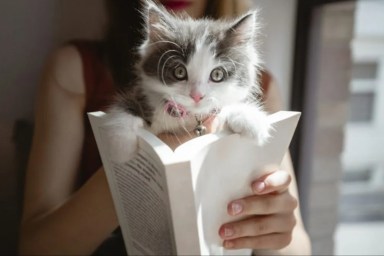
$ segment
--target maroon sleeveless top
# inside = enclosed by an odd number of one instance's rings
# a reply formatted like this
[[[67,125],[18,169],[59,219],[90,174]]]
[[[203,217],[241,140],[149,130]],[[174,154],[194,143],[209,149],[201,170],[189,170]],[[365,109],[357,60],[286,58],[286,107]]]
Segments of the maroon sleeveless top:
[[[84,124],[85,130],[84,139],[80,169],[80,185],[82,184],[93,175],[102,164],[93,133],[87,116],[87,112],[102,111],[112,103],[113,96],[115,92],[115,88],[112,77],[107,67],[102,61],[102,53],[98,43],[89,41],[76,41],[71,42],[79,51],[82,61],[83,73],[86,92],[86,101],[84,117]],[[271,76],[268,72],[264,71],[261,74],[261,86],[264,93],[266,93],[271,80]]]
[[[75,46],[79,52],[82,60],[83,76],[85,87],[86,102],[83,119],[84,125],[84,140],[81,160],[79,172],[79,178],[80,186],[94,174],[102,165],[101,160],[91,126],[87,114],[88,112],[99,111],[104,111],[111,104],[115,90],[112,77],[106,66],[102,61],[102,53],[98,43],[90,41],[74,41],[70,43]]]

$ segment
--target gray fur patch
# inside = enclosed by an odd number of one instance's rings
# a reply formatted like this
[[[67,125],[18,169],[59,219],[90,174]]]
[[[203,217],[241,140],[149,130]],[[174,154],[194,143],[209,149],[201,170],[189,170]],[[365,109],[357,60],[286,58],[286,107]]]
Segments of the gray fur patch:
[[[163,82],[167,85],[170,85],[178,80],[173,76],[173,70],[181,64],[186,65],[195,51],[195,46],[194,42],[189,41],[182,44],[178,43],[165,38],[164,42],[158,42],[155,46],[151,47],[151,52],[148,56],[143,62],[142,67],[143,71],[146,75],[151,77],[156,78]]]
[[[146,75],[157,79],[166,85],[170,86],[177,81],[173,75],[173,69],[179,65],[188,65],[188,62],[196,52],[196,42],[202,40],[211,50],[212,56],[219,60],[228,73],[228,78],[236,80],[239,86],[251,86],[255,83],[249,75],[249,70],[251,61],[250,57],[253,54],[248,54],[249,48],[247,43],[237,41],[237,37],[231,36],[233,32],[232,23],[228,22],[209,20],[194,20],[174,17],[172,27],[162,36],[159,35],[158,41],[150,42],[147,48],[148,53],[144,57],[141,68]],[[256,66],[254,72],[257,72]]]
[[[188,63],[192,60],[194,56],[206,56],[206,54],[212,54],[212,58],[206,58],[209,60],[215,59],[222,69],[226,71],[226,79],[230,81],[233,85],[241,87],[251,87],[249,91],[254,92],[259,89],[255,80],[257,70],[257,66],[253,65],[255,61],[256,51],[253,40],[248,40],[249,33],[242,38],[241,33],[248,30],[242,28],[242,21],[247,19],[246,15],[236,23],[229,21],[221,21],[204,19],[194,20],[188,17],[181,17],[173,16],[168,13],[160,14],[161,17],[152,16],[152,21],[159,22],[155,24],[148,24],[147,39],[140,48],[141,58],[136,71],[140,79],[136,81],[136,85],[132,87],[127,91],[120,94],[117,104],[123,109],[133,114],[141,117],[150,125],[154,114],[154,107],[149,104],[148,99],[143,92],[141,83],[148,77],[160,81],[156,86],[170,86],[180,81],[174,77],[174,69],[181,65],[188,67]],[[207,67],[201,66],[202,74],[210,73],[210,70],[203,70]],[[194,66],[193,70],[199,72],[200,66]],[[205,49],[198,55],[196,55],[200,49]],[[157,15],[155,10],[151,15]],[[211,64],[211,68],[218,68]],[[237,30],[238,26],[242,29]],[[161,102],[166,98],[160,99]]]
[[[146,123],[150,125],[152,121],[153,111],[152,107],[147,103],[147,97],[143,94],[142,90],[137,82],[137,85],[127,90],[122,91],[118,93],[116,97],[116,101],[115,105],[119,108],[127,112],[139,117],[143,118]]]

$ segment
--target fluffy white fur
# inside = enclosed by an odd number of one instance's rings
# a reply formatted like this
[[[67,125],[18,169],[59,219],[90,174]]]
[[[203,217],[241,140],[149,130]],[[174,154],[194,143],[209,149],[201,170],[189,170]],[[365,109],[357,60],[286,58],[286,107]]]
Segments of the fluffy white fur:
[[[138,129],[144,127],[144,123],[142,118],[132,115],[126,112],[123,112],[119,109],[113,107],[108,111],[111,116],[110,121],[106,125],[106,131],[105,136],[107,136],[109,156],[111,160],[118,163],[122,163],[128,161],[135,155],[137,147],[137,133]]]
[[[266,113],[260,109],[260,107],[248,104],[242,103],[238,104],[234,104],[223,108],[219,116],[219,124],[220,130],[227,130],[231,132],[237,133],[245,137],[249,137],[255,139],[260,146],[266,143],[270,137],[271,126],[268,121]]]
[[[184,64],[188,74],[188,79],[167,85],[163,76],[165,64],[173,58],[164,59],[165,53],[160,58],[157,69],[160,77],[147,76],[141,69],[142,62],[154,51],[155,44],[164,43],[173,44],[181,48],[176,42],[162,40],[160,36],[175,33],[170,24],[179,24],[180,29],[184,29],[183,33],[193,33],[194,29],[201,28],[208,24],[209,20],[202,20],[196,21],[189,18],[180,19],[175,17],[153,4],[149,3],[148,12],[148,37],[138,50],[142,61],[138,63],[138,71],[143,92],[147,97],[148,103],[154,110],[151,127],[146,127],[156,134],[163,132],[191,132],[196,124],[195,115],[206,115],[214,108],[222,110],[218,116],[220,130],[228,130],[254,139],[260,144],[265,143],[269,137],[270,125],[267,121],[266,114],[259,105],[255,104],[244,103],[252,91],[258,87],[246,86],[239,86],[234,79],[217,83],[213,82],[209,79],[211,71],[218,67],[222,67],[225,60],[228,65],[247,65],[249,84],[255,84],[256,75],[255,68],[260,62],[256,49],[252,43],[244,44],[238,49],[232,48],[240,54],[247,55],[247,64],[235,63],[231,58],[218,60],[212,53],[213,48],[205,43],[210,32],[206,29],[202,36],[195,43],[195,51],[189,62]],[[135,152],[137,143],[136,139],[137,129],[144,126],[143,120],[118,108],[112,108],[111,112],[115,117],[115,121],[109,125],[110,131],[111,144],[117,144],[111,151],[111,155],[116,161],[121,162],[130,159]],[[239,18],[244,20],[237,28],[235,36],[240,41],[255,35],[255,12]],[[164,100],[172,101],[185,107],[187,111],[191,113],[187,118],[173,118],[164,110]],[[190,97],[191,91],[197,91],[205,97],[197,103]],[[228,22],[216,23],[223,29],[230,30],[235,23]],[[168,50],[172,52],[177,50]]]

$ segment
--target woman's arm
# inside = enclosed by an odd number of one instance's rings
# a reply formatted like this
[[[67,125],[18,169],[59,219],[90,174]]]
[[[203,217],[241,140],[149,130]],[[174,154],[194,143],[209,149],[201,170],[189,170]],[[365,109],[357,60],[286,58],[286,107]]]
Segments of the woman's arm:
[[[59,254],[63,255],[76,254],[91,254],[118,225],[111,197],[103,170],[101,169],[79,190],[75,192],[75,187],[82,150],[84,133],[83,120],[85,97],[81,58],[76,48],[69,45],[58,50],[49,61],[45,70],[39,92],[36,110],[34,139],[27,170],[22,224],[19,248],[21,254],[51,254]]]

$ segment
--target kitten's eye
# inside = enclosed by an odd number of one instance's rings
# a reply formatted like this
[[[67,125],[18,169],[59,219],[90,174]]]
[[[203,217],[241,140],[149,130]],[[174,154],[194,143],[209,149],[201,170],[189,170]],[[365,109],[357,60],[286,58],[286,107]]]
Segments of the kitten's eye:
[[[221,68],[217,68],[213,69],[210,75],[210,79],[214,82],[219,82],[223,81],[226,75],[226,73],[224,69],[220,67]]]
[[[174,69],[173,74],[176,79],[182,81],[180,80],[185,80],[187,77],[187,71],[185,67],[183,66],[179,66]]]

